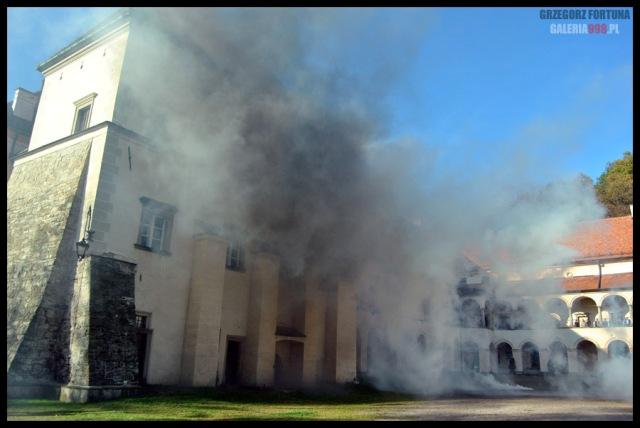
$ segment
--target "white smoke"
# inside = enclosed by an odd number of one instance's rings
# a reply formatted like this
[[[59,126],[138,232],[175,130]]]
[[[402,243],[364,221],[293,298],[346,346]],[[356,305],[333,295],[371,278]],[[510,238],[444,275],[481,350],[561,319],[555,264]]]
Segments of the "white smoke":
[[[364,319],[375,332],[368,344],[377,358],[370,361],[368,373],[379,388],[441,394],[457,390],[522,390],[483,374],[464,379],[454,373],[452,361],[458,337],[456,309],[461,303],[456,291],[462,255],[473,247],[480,258],[492,260],[496,297],[515,299],[535,292],[524,282],[516,289],[504,279],[514,274],[531,277],[544,268],[569,259],[572,253],[558,243],[580,222],[604,215],[592,190],[573,177],[559,175],[553,158],[528,156],[528,147],[550,154],[543,134],[554,132],[568,137],[567,145],[575,144],[575,122],[536,122],[504,145],[496,144],[480,159],[456,152],[452,156],[443,145],[412,139],[393,141],[388,132],[391,115],[387,109],[388,95],[428,33],[433,11],[410,10],[411,22],[401,29],[382,10],[244,9],[135,9],[118,98],[117,123],[147,136],[173,159],[156,170],[157,180],[175,195],[181,216],[190,217],[194,233],[198,219],[222,225],[233,222],[246,240],[267,241],[281,257],[284,269],[297,276],[312,268],[328,282],[347,277],[356,284]],[[532,330],[532,340],[545,343],[546,328]],[[544,289],[560,291],[559,281],[549,281]],[[441,159],[459,158],[453,166],[441,163]],[[551,319],[533,319],[547,326]],[[424,346],[415,340],[423,333]]]

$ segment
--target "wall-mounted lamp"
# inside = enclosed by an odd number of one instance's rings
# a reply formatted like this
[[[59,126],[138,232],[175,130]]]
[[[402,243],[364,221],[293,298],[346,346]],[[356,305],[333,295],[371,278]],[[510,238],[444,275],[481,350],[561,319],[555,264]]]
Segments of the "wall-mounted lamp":
[[[82,260],[86,255],[89,248],[89,242],[92,241],[92,236],[95,231],[90,229],[91,219],[91,206],[90,206],[87,213],[87,218],[85,226],[85,232],[83,237],[80,241],[76,242],[76,249],[78,260]]]

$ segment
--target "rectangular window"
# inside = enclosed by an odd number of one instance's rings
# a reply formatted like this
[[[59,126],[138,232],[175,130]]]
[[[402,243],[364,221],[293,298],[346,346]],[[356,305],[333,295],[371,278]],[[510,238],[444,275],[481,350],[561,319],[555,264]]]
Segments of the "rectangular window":
[[[240,244],[240,243],[236,241],[232,241],[229,246],[227,250],[226,261],[226,268],[231,270],[242,271],[244,270],[244,250]]]
[[[92,93],[75,102],[76,110],[72,130],[72,134],[78,133],[88,128],[89,126],[93,103],[94,100],[97,95],[96,93]]]
[[[136,315],[136,327],[139,329],[147,329],[147,315],[137,314]]]
[[[144,197],[139,199],[143,203],[140,223],[138,239],[135,246],[140,249],[168,254],[170,247],[170,237],[174,214],[177,210],[173,206],[153,200],[149,198]]]
[[[82,131],[88,127],[89,119],[89,115],[91,106],[87,106],[78,110],[76,116],[76,121],[74,129],[74,134]]]

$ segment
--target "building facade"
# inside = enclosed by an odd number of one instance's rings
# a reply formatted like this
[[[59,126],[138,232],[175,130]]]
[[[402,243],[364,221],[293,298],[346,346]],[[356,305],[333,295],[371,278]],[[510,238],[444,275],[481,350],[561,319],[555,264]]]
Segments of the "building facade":
[[[135,18],[124,8],[37,67],[45,77],[28,149],[16,157],[13,172],[8,180],[7,367],[9,392],[13,395],[55,395],[68,402],[121,396],[141,384],[203,386],[234,384],[268,387],[297,388],[352,381],[356,375],[355,346],[355,289],[348,281],[328,281],[315,277],[311,269],[295,276],[282,269],[279,256],[268,249],[268,245],[244,238],[227,219],[217,218],[214,207],[195,214],[180,204],[181,189],[169,180],[162,180],[155,172],[160,165],[184,163],[179,150],[159,146],[139,132],[127,111],[132,108],[122,85],[130,72],[130,47],[136,45]]]
[[[551,267],[530,281],[520,278],[509,282],[508,286],[514,289],[514,296],[499,299],[487,291],[492,274],[478,266],[476,275],[465,277],[459,288],[461,303],[459,308],[461,331],[460,355],[458,359],[461,369],[497,373],[557,375],[561,374],[588,375],[596,371],[598,362],[613,358],[630,357],[633,351],[633,221],[631,216],[599,220],[582,224],[573,235],[567,238],[563,244],[575,251],[575,258],[568,265]],[[545,288],[545,283],[561,284],[560,291],[554,286],[542,292],[536,291]]]
[[[371,367],[374,361],[385,366],[399,365],[403,359],[413,365],[409,370],[419,373],[423,365],[438,364],[438,370],[449,372],[455,380],[457,372],[493,374],[499,380],[542,389],[564,387],[575,389],[598,381],[598,373],[606,370],[606,364],[617,359],[631,359],[633,352],[633,222],[632,215],[583,223],[562,243],[576,254],[566,265],[551,266],[530,278],[513,275],[506,277],[495,271],[490,262],[483,261],[472,254],[465,255],[461,270],[461,279],[455,287],[454,317],[436,326],[426,310],[418,308],[414,313],[406,313],[402,334],[414,336],[415,344],[400,340],[396,346],[390,346],[377,319],[376,308],[359,307],[358,352],[358,373],[364,377],[388,376],[388,371]],[[433,358],[433,339],[438,340],[438,358]],[[435,339],[433,329],[446,332]],[[416,360],[413,354],[424,355]]]

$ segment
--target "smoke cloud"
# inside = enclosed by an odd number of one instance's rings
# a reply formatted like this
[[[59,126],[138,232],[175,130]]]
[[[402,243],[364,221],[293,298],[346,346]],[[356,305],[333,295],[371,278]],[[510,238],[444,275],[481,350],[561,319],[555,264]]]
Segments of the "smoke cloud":
[[[535,178],[552,169],[553,159],[527,159],[526,149],[544,129],[524,132],[513,141],[520,150],[500,146],[486,157],[496,161],[488,166],[485,159],[470,159],[462,152],[455,168],[440,162],[447,149],[436,141],[392,140],[388,130],[393,117],[388,99],[428,33],[432,12],[423,10],[404,12],[405,26],[398,27],[385,10],[243,9],[135,9],[119,99],[130,100],[116,121],[151,138],[154,143],[177,156],[157,170],[178,196],[181,215],[219,225],[233,225],[244,240],[264,242],[281,257],[283,268],[296,277],[311,269],[328,282],[347,277],[357,285],[360,307],[375,331],[368,343],[377,358],[369,362],[368,372],[378,387],[423,393],[445,393],[457,390],[518,390],[486,376],[456,377],[449,370],[456,344],[459,300],[455,287],[463,273],[462,255],[472,249],[479,259],[492,260],[492,294],[499,300],[561,289],[559,281],[529,281],[538,271],[571,258],[571,252],[559,243],[580,221],[602,217],[604,212],[589,189],[576,178],[553,175],[543,186]],[[546,343],[549,328],[531,330],[533,343]],[[543,328],[556,320],[536,317],[508,322],[533,323]],[[524,278],[516,288],[506,280],[516,274]]]

